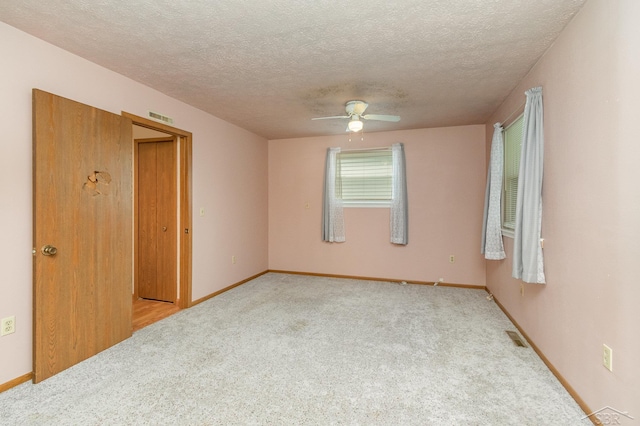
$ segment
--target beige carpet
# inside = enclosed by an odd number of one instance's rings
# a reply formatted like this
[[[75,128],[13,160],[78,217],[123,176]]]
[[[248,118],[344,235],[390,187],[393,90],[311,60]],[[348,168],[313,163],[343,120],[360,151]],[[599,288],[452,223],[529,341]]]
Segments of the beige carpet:
[[[315,425],[589,425],[580,408],[531,349],[516,347],[504,331],[516,329],[484,292],[477,290],[323,278],[270,273],[135,333],[132,338],[38,385],[27,383],[0,394],[0,425],[110,425],[141,424],[228,425],[232,424]]]

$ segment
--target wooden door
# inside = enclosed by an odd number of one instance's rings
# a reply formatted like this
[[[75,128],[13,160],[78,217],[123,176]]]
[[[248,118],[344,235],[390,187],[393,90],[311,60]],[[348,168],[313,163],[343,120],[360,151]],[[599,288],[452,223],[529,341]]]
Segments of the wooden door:
[[[43,380],[131,336],[132,244],[132,154],[131,141],[132,123],[130,119],[34,89],[33,94],[34,151],[33,180],[34,234],[34,383]]]
[[[137,278],[138,297],[170,302],[176,302],[177,286],[177,206],[176,139],[172,137],[167,139],[146,139],[136,140],[137,154],[137,179],[136,186],[137,208]]]

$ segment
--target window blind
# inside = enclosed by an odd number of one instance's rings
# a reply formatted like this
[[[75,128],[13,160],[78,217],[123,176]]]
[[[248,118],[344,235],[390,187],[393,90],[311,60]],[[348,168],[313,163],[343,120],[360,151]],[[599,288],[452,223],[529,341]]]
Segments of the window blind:
[[[516,207],[518,186],[518,180],[523,128],[523,116],[521,116],[504,130],[504,142],[505,146],[504,153],[505,157],[504,162],[504,186],[503,209],[503,228],[513,230],[515,227]]]
[[[344,201],[379,201],[390,200],[392,196],[392,154],[390,148],[381,150],[345,151],[339,153],[337,157],[337,168],[336,195]]]

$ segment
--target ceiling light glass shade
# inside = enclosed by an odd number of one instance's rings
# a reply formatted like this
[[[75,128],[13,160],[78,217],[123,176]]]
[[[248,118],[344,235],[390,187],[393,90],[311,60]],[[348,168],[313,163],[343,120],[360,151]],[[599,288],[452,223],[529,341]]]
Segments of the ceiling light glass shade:
[[[354,118],[348,123],[348,127],[351,132],[357,132],[362,130],[363,128],[363,122],[356,118]]]

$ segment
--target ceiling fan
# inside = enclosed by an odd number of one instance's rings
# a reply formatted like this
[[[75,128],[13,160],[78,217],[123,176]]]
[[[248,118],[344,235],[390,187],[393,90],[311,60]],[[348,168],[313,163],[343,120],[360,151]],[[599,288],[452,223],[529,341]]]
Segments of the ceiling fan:
[[[354,100],[346,103],[345,110],[347,115],[312,118],[312,120],[335,119],[350,119],[348,126],[347,131],[356,132],[362,130],[363,126],[362,120],[373,120],[393,122],[398,122],[401,118],[395,115],[363,114],[368,106],[367,102]]]

